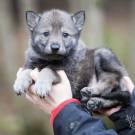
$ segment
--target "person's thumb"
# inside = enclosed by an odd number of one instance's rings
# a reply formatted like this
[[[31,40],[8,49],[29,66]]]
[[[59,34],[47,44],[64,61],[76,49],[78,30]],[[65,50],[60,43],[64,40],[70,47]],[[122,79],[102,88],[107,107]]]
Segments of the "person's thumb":
[[[126,85],[128,90],[129,90],[129,91],[131,95],[134,87],[134,84],[131,79],[127,76],[125,76],[124,75],[123,80]]]
[[[60,70],[57,72],[61,79],[61,82],[66,83],[68,82],[68,78],[65,72],[63,71],[65,70]]]

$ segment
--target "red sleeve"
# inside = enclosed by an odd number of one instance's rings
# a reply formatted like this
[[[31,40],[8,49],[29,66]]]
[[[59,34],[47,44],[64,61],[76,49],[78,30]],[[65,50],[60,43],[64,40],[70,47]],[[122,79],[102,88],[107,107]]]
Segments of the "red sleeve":
[[[53,122],[56,117],[61,110],[68,104],[72,102],[79,104],[80,104],[80,101],[76,99],[72,98],[69,99],[64,101],[55,108],[52,110],[50,120],[50,121],[53,126]]]

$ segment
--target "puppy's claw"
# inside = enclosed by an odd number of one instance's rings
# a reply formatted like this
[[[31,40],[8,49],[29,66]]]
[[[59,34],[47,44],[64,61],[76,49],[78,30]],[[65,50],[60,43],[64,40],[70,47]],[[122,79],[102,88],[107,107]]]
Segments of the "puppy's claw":
[[[17,96],[21,96],[21,94],[23,93],[19,92],[15,94],[17,94]]]
[[[43,99],[45,98],[44,94],[43,96],[39,95],[40,98]]]
[[[40,80],[36,82],[35,85],[35,91],[37,95],[41,98],[44,98],[49,95],[49,93],[51,90],[51,85],[50,85],[47,83],[43,81],[40,81]]]

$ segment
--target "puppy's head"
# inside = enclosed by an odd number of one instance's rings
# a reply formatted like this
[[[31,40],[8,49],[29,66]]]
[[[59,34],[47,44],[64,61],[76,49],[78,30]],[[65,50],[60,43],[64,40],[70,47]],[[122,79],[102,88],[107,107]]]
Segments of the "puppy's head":
[[[81,30],[82,30],[84,24],[85,18],[85,13],[84,11],[80,11],[76,13],[73,15],[71,15],[66,12],[59,10],[54,9],[49,11],[42,13],[44,14],[38,14],[32,11],[27,11],[26,14],[26,19],[28,27],[31,33],[31,45],[34,50],[40,55],[46,59],[53,60],[61,59],[69,55],[76,47],[77,46]]]

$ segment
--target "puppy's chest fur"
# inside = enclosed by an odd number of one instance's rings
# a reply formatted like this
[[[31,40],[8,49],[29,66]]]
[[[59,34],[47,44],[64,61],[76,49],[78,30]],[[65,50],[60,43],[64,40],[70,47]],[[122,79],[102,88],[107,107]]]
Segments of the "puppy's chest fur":
[[[73,92],[74,97],[79,99],[81,98],[80,95],[80,90],[85,87],[89,84],[92,77],[95,72],[94,57],[94,50],[92,50],[86,49],[83,57],[82,58],[79,56],[78,57],[76,56],[68,61],[68,62],[64,64],[66,66],[64,67],[63,65],[63,68],[65,71],[70,81]],[[79,55],[79,53],[77,54]]]
[[[60,69],[65,71],[70,81],[74,97],[79,99],[79,100],[81,99],[80,90],[85,87],[87,87],[95,71],[94,62],[94,50],[86,48],[84,50],[80,50],[80,51],[73,53],[75,54],[70,55],[66,58],[60,61],[50,61],[50,62],[36,58],[32,57],[30,59],[32,62],[32,67],[34,68],[38,68],[40,70],[46,67],[48,67],[55,71]]]

